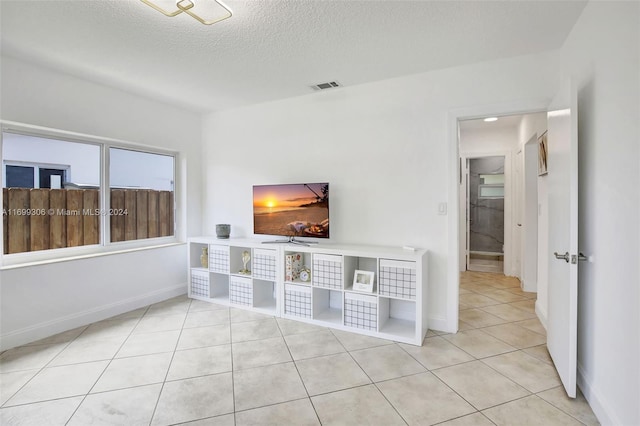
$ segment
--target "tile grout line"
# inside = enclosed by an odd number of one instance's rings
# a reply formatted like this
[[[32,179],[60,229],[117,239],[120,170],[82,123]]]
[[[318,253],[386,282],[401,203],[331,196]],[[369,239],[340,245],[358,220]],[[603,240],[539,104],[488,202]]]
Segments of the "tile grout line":
[[[387,397],[380,389],[375,382],[353,356],[340,340],[333,332],[330,328],[331,333],[338,342],[345,350],[346,352],[361,370],[370,381],[371,383],[393,409],[407,426],[408,423],[395,406],[391,402]],[[389,346],[394,345],[399,347],[398,343],[394,341],[391,345],[382,345],[385,346]],[[369,386],[369,384],[366,385],[358,386],[359,387]],[[364,348],[360,350],[366,350],[371,348]],[[380,346],[374,346],[374,348]],[[421,366],[423,365],[419,363]],[[402,350],[402,348],[399,349]]]
[[[167,378],[171,369],[171,368],[180,339],[183,330],[188,317],[190,307],[193,301],[193,299],[187,297],[187,300],[189,300],[189,304],[186,310],[185,317],[177,339],[171,357],[165,376],[163,381],[155,404],[149,420],[149,426],[151,426],[157,410],[162,393],[167,382]]]
[[[47,362],[43,366],[39,368],[32,369],[38,371],[29,379],[6,400],[0,407],[1,408],[8,408],[12,406],[7,407],[6,404],[13,398],[26,386],[37,376],[54,360],[74,341],[88,328],[91,324],[85,326],[84,330],[77,336],[69,341],[65,343],[60,344],[65,346]],[[29,369],[23,370],[18,370],[1,374],[13,373],[23,371],[28,371]],[[30,403],[26,403],[24,404],[17,404],[16,406],[26,405]],[[9,349],[5,351],[4,350],[3,354],[11,350]],[[36,402],[42,402],[41,400]],[[39,346],[37,345],[31,345],[34,346]],[[51,345],[52,347],[55,343]]]
[[[313,409],[317,419],[320,425],[322,424],[319,415],[315,406],[300,372],[297,364],[290,349],[283,332],[278,321],[276,319],[276,324],[279,330],[284,342],[290,357],[295,368],[299,378],[307,395],[307,398],[311,405]]]
[[[69,417],[65,423],[66,426],[75,415],[80,407],[84,402],[100,379],[111,364],[117,354],[122,348],[144,316],[145,316],[149,309],[148,305],[145,310],[141,316],[137,320],[135,324],[127,336],[123,341],[116,352],[115,352],[93,384],[85,394],[80,402]],[[77,337],[79,337],[90,327],[88,327]]]

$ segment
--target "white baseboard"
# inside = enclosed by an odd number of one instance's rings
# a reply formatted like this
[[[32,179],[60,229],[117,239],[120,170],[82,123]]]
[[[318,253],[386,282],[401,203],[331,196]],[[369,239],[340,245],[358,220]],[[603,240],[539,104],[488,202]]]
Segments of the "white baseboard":
[[[44,322],[7,333],[0,336],[0,350],[5,350],[35,341],[69,330],[99,321],[155,303],[187,293],[187,285],[184,283],[179,285],[162,289],[128,299],[112,303]]]
[[[457,326],[453,330],[449,325],[447,319],[443,317],[429,317],[428,322],[428,329],[432,330],[450,333],[454,333],[457,332]]]
[[[601,395],[594,387],[592,383],[588,379],[582,366],[578,363],[577,379],[577,383],[584,396],[601,425],[605,426],[610,425],[623,425],[624,423],[617,417],[615,412]]]
[[[547,312],[543,310],[540,304],[540,300],[536,300],[535,305],[535,312],[546,331],[547,329]]]

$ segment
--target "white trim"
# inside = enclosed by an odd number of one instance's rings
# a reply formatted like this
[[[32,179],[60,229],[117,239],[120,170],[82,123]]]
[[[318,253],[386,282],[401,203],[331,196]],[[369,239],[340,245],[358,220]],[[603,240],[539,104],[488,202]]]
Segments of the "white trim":
[[[15,133],[23,135],[54,139],[60,139],[64,141],[75,142],[97,145],[107,145],[126,149],[130,149],[159,154],[168,155],[176,155],[177,151],[166,149],[129,141],[86,134],[45,127],[10,121],[0,120],[0,123],[2,132]]]
[[[535,312],[544,328],[547,329],[547,312],[543,310],[542,306],[539,300],[536,300],[535,305]]]
[[[577,364],[577,385],[582,392],[590,407],[597,418],[601,425],[622,425],[624,424],[618,417],[610,405],[605,402],[606,400],[594,387],[592,383],[587,379],[587,375],[580,363]]]
[[[0,350],[4,350],[36,341],[56,334],[99,321],[146,306],[151,304],[160,302],[187,293],[187,284],[183,283],[174,286],[161,289],[142,295],[83,311],[34,325],[18,330],[0,336]]]
[[[174,241],[171,237],[171,241],[163,244],[149,245],[138,247],[126,248],[128,249],[119,248],[107,251],[103,251],[87,254],[80,254],[73,256],[57,257],[29,262],[24,262],[4,265],[0,266],[0,271],[50,264],[86,259],[110,255],[114,255],[168,247],[180,245],[184,245],[187,243]],[[149,242],[148,238],[147,240],[137,240],[130,241],[131,243],[144,241]],[[64,249],[51,249],[57,252]],[[94,245],[89,247],[98,247]],[[123,244],[130,243],[128,242],[124,242]]]
[[[466,165],[470,159],[478,159],[490,157],[503,157],[503,167],[505,180],[504,185],[504,209],[503,232],[503,265],[503,273],[508,276],[513,274],[507,272],[512,270],[513,257],[513,245],[511,239],[506,236],[512,237],[512,232],[508,232],[513,226],[513,221],[512,219],[513,211],[512,207],[514,198],[513,185],[513,160],[511,151],[507,150],[503,151],[471,152],[460,152],[460,157]],[[465,257],[468,266],[470,250],[467,254],[465,246]],[[465,221],[465,231],[469,236],[468,223]],[[467,188],[465,197],[468,197],[469,192],[469,188]]]
[[[436,316],[438,317],[428,317],[428,329],[431,330],[447,332],[456,332],[454,331],[449,331],[448,328],[448,323],[447,318],[440,316]]]

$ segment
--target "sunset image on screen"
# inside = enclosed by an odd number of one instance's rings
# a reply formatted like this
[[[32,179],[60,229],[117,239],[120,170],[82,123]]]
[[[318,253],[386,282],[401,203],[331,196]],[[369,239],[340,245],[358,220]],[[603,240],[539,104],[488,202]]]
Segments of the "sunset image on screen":
[[[294,184],[253,186],[254,233],[259,234],[292,236],[302,236],[328,238],[329,234],[329,183],[315,183],[313,184]]]

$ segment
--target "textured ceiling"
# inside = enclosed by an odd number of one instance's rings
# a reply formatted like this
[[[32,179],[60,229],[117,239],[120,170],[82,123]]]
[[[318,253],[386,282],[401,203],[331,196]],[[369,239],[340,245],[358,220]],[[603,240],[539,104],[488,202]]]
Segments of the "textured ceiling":
[[[560,48],[585,5],[585,1],[361,1],[276,0],[226,1],[235,14],[231,18],[208,27],[183,14],[173,18],[166,17],[138,0],[46,0],[0,0],[2,54],[27,60],[88,79],[200,111],[214,111],[313,93],[308,85],[334,80],[348,86],[458,65],[540,52]]]

